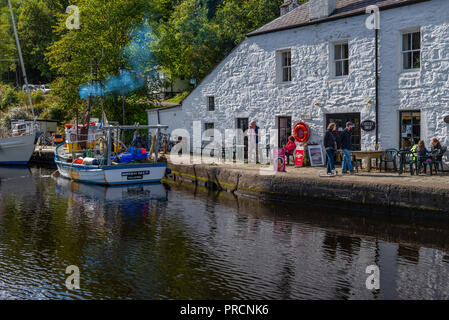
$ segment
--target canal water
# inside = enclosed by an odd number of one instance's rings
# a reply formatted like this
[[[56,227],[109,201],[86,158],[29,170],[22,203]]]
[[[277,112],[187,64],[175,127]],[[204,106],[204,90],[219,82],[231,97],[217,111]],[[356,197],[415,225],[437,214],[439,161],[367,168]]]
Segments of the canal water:
[[[36,168],[0,169],[0,299],[445,299],[449,298],[449,224],[444,221],[426,221],[380,215],[361,209],[351,210],[329,207],[268,203],[236,198],[228,194],[212,193],[189,186],[159,184],[110,188],[79,184],[50,176],[54,169]],[[365,271],[372,264],[380,269],[380,290],[367,290],[366,282],[370,274]],[[68,266],[76,266],[80,273],[80,288],[68,290],[66,283]]]

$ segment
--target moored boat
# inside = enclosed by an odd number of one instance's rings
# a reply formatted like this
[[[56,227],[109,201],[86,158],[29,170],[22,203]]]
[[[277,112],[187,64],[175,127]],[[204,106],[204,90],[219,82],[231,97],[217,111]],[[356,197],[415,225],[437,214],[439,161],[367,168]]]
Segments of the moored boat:
[[[31,157],[34,150],[35,144],[35,134],[29,134],[27,135],[15,136],[11,137],[1,138],[0,141],[0,165],[27,165]]]
[[[168,127],[159,125],[156,126],[104,127],[105,136],[102,140],[104,146],[103,151],[99,142],[93,150],[86,150],[76,151],[72,147],[70,153],[67,147],[67,143],[59,145],[55,150],[55,162],[58,168],[59,174],[63,177],[75,181],[103,185],[120,185],[141,183],[160,182],[167,170],[167,163],[158,159],[156,151],[154,159],[149,159],[148,153],[134,154],[123,152],[121,153],[112,151],[112,145],[116,146],[116,141],[112,142],[112,136],[111,132],[116,130],[145,129],[155,128],[157,137],[159,133],[159,129]],[[70,143],[75,142],[72,139]]]

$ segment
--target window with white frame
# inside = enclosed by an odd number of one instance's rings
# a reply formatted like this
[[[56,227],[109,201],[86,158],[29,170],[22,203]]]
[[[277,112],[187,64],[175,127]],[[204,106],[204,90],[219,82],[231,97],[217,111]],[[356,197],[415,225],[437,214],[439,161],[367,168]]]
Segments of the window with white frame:
[[[347,76],[349,73],[349,45],[347,41],[346,42],[342,42],[334,43],[333,46],[333,75],[334,77],[338,77]]]
[[[291,50],[284,50],[277,52],[278,77],[278,81],[281,82],[291,82],[292,80],[292,67],[291,54]]]
[[[421,63],[421,34],[419,30],[414,30],[416,31],[402,33],[402,50],[401,54],[402,58],[402,70],[415,70],[420,69]]]

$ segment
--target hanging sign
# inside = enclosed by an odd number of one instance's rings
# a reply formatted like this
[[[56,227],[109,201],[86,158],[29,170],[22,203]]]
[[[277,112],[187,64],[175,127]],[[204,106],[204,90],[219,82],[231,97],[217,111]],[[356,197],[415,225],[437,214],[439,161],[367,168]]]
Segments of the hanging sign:
[[[444,117],[444,122],[449,124],[449,115],[448,115]]]
[[[376,127],[376,123],[374,121],[370,120],[366,120],[362,122],[360,126],[365,131],[371,131],[375,129]]]

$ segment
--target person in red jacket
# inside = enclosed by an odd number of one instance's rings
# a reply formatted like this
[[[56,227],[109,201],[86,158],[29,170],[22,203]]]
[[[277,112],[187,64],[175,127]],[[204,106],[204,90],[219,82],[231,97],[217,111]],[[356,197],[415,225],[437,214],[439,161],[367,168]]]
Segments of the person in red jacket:
[[[291,135],[288,139],[288,141],[284,148],[285,148],[285,156],[288,157],[289,155],[293,155],[296,148],[295,138],[292,136]]]

